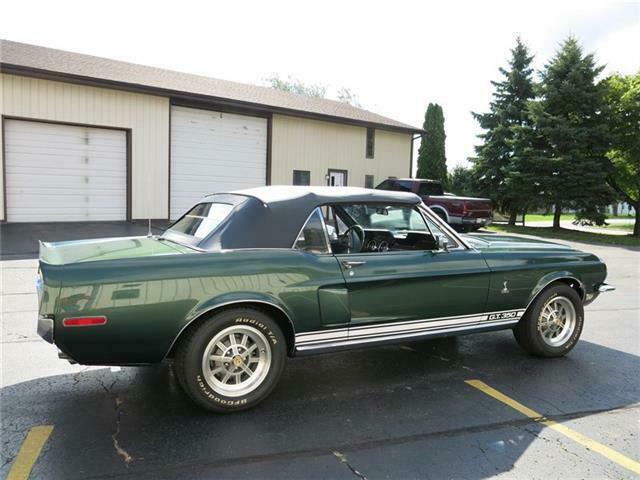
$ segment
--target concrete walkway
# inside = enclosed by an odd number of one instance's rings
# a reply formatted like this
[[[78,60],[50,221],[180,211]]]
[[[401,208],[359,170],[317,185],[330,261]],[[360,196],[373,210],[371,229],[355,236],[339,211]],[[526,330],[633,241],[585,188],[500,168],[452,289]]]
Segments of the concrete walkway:
[[[603,228],[595,226],[588,226],[574,225],[572,220],[561,220],[561,227],[568,229],[587,232],[614,235],[630,235],[633,230],[619,229],[610,227],[608,228]],[[528,227],[551,227],[553,223],[552,220],[536,221],[526,221],[525,217],[525,225]],[[626,225],[633,224],[633,219],[625,220],[627,219],[610,219],[606,222],[611,225]]]

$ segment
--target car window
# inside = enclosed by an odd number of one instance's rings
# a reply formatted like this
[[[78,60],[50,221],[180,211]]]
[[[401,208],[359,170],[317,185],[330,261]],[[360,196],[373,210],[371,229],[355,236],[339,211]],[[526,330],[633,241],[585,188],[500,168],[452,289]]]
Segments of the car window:
[[[438,237],[442,237],[446,239],[448,243],[447,246],[449,248],[457,248],[459,245],[452,236],[445,232],[442,228],[429,218],[427,216],[426,221],[430,229],[434,236]]]
[[[437,183],[425,182],[419,185],[419,195],[426,196],[442,196],[444,192],[441,185]]]
[[[336,215],[334,208],[330,206],[325,206],[327,207],[323,207],[323,212],[325,224],[327,231],[328,236],[330,240],[337,240],[338,235],[346,231],[348,227],[338,215]]]
[[[395,231],[403,230],[418,231],[427,231],[426,225],[422,216],[419,212],[408,206],[385,206],[363,205],[351,205],[344,207],[344,210],[359,224],[365,228],[390,230]]]
[[[294,248],[312,253],[328,253],[329,249],[322,216],[320,209],[316,209],[309,218],[300,233],[295,243]]]
[[[412,182],[406,181],[398,181],[397,184],[397,190],[407,192],[412,192]]]
[[[197,239],[202,239],[209,235],[229,214],[233,208],[233,205],[224,203],[209,203],[201,203],[195,206],[168,230],[170,232],[175,232],[193,237]]]
[[[390,180],[386,180],[384,181],[376,187],[376,189],[383,190],[393,190],[393,184]]]

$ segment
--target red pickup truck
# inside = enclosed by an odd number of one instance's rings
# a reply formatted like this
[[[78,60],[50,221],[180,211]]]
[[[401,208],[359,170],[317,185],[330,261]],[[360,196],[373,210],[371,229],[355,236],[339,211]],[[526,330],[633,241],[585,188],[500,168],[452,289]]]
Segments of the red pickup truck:
[[[376,189],[412,192],[420,196],[425,204],[429,207],[445,221],[454,227],[466,230],[478,229],[491,223],[492,215],[492,204],[490,199],[481,198],[461,197],[450,194],[444,192],[442,185],[439,181],[424,179],[398,178],[398,179],[391,178],[382,182]]]

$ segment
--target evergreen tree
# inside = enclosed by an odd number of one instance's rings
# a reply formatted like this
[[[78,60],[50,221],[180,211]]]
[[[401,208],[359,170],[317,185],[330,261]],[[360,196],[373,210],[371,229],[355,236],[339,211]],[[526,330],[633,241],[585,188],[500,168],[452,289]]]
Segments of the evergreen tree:
[[[603,207],[612,201],[612,193],[606,181],[610,173],[610,164],[605,155],[608,149],[609,139],[608,129],[603,111],[603,86],[595,82],[603,67],[596,66],[593,54],[584,55],[581,47],[575,38],[569,37],[541,73],[540,99],[530,104],[530,113],[534,126],[522,134],[535,138],[535,150],[529,156],[535,165],[536,177],[545,204],[554,206],[554,228],[559,228],[562,210],[568,208],[576,209],[578,218],[593,220],[600,225],[604,220]]]
[[[516,38],[516,46],[511,51],[511,57],[506,68],[499,69],[503,79],[491,82],[495,89],[488,113],[472,113],[485,132],[479,136],[484,143],[476,148],[477,156],[474,160],[474,176],[481,194],[492,199],[498,209],[510,215],[509,224],[515,224],[517,213],[524,211],[533,185],[523,181],[522,167],[517,160],[524,158],[524,153],[519,150],[525,146],[522,140],[516,138],[522,127],[531,124],[528,112],[528,102],[534,98],[534,86],[531,63],[533,58],[520,38]]]
[[[442,184],[446,186],[448,182],[447,173],[445,149],[445,142],[446,136],[444,126],[444,117],[442,107],[437,104],[429,103],[425,116],[423,127],[426,133],[422,137],[421,144],[418,151],[418,169],[417,174],[418,178],[425,178],[439,180]]]

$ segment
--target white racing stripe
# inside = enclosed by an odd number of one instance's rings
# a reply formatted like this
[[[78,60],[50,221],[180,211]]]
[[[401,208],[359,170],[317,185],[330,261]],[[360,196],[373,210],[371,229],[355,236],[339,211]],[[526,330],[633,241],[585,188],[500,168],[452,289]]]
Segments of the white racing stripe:
[[[296,334],[296,350],[302,350],[318,349],[336,346],[356,344],[396,339],[409,338],[425,335],[447,332],[454,332],[483,327],[489,327],[514,324],[521,318],[525,311],[524,309],[490,312],[468,315],[427,319],[399,322],[389,322],[377,325],[369,325],[309,332]]]

